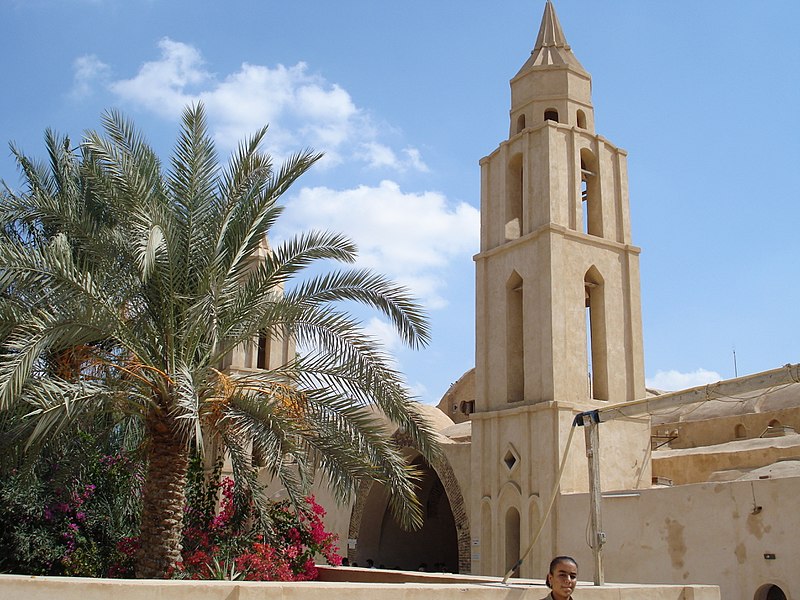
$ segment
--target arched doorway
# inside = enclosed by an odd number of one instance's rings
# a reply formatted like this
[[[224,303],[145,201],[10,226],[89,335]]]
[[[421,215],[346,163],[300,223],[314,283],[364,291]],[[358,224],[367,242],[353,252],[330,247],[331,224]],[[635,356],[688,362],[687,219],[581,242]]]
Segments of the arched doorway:
[[[773,584],[765,584],[758,588],[754,596],[754,600],[787,600],[787,597],[783,590],[778,586]]]
[[[375,565],[406,570],[418,570],[421,566],[428,571],[459,572],[458,536],[455,519],[444,485],[435,470],[418,455],[410,462],[420,471],[419,496],[422,506],[424,521],[423,527],[416,531],[404,531],[393,517],[388,505],[388,495],[384,487],[376,484],[368,486],[368,490],[362,489],[361,515],[357,535],[358,542],[354,554],[350,558],[361,566],[366,565],[367,559],[372,559]]]
[[[445,568],[455,573],[471,573],[471,539],[469,519],[464,498],[454,472],[445,455],[441,455],[434,465],[427,465],[414,447],[409,437],[398,430],[392,437],[397,445],[408,454],[410,462],[423,465],[428,471],[426,478],[429,486],[423,485],[423,490],[427,490],[427,496],[422,497],[423,508],[426,512],[430,500],[436,500],[440,515],[446,515],[448,510],[453,520],[453,529],[448,529],[446,546],[450,547],[452,536],[455,535],[457,558],[453,567],[448,560],[438,558],[431,563],[419,557],[410,565],[416,570],[421,562],[426,562],[431,570],[435,562],[444,563]],[[365,479],[361,485],[352,508],[348,533],[348,538],[357,542],[354,549],[348,542],[348,557],[351,563],[355,562],[362,565],[358,557],[364,555],[363,561],[371,557],[377,566],[383,564],[389,568],[403,565],[378,560],[372,556],[366,556],[366,551],[372,549],[376,551],[380,549],[380,533],[388,505],[388,498],[381,486]],[[439,494],[439,487],[434,491],[433,476],[444,489],[444,494]],[[429,531],[423,526],[423,534],[417,541],[424,540]],[[446,506],[439,504],[446,501]],[[428,511],[425,516],[431,516]],[[447,519],[441,516],[437,519]]]

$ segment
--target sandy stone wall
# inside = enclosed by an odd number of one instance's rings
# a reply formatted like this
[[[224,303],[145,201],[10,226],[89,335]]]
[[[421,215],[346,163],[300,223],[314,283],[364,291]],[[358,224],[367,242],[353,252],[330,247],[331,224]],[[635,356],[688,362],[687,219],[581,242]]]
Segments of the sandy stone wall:
[[[799,477],[763,480],[697,484],[605,496],[602,502],[603,523],[607,538],[604,553],[606,581],[624,581],[672,583],[693,582],[719,585],[724,600],[752,600],[759,589],[768,584],[777,585],[792,599],[800,589],[800,573],[798,569],[797,534],[800,529],[800,514],[796,509]],[[572,521],[573,527],[560,527],[558,550],[575,556],[581,565],[581,576],[591,578],[592,556],[585,539],[588,514],[587,494],[564,495],[560,501],[562,514],[581,515]]]
[[[750,470],[767,465],[771,465],[780,461],[800,460],[800,435],[791,435],[786,437],[753,439],[725,443],[693,449],[659,450],[653,452],[653,474],[670,479],[675,485],[708,482],[715,474],[716,480],[731,479]]]

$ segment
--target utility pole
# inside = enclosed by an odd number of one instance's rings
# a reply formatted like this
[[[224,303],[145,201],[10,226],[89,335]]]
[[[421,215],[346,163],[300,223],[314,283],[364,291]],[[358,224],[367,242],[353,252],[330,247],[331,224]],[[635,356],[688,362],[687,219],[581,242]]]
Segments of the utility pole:
[[[594,560],[594,586],[604,585],[604,574],[602,560],[602,547],[605,542],[605,534],[602,528],[601,493],[599,452],[599,431],[596,411],[582,413],[582,423],[584,427],[586,452],[588,463],[590,490],[591,544]]]

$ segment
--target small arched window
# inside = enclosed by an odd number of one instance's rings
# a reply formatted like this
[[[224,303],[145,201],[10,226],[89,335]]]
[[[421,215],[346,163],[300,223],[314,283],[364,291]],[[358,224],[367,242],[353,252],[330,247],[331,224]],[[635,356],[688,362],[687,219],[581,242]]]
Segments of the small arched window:
[[[740,439],[746,438],[746,430],[744,425],[740,423],[736,425],[735,430],[735,438]]]
[[[577,120],[577,124],[578,128],[585,129],[586,129],[586,118],[585,113],[581,110],[577,110],[576,116]]]
[[[544,121],[550,121],[559,122],[559,117],[558,112],[555,108],[550,108],[545,110],[544,115]]]
[[[516,132],[519,133],[523,131],[526,127],[526,119],[524,114],[522,114],[518,117],[517,122],[517,127]]]

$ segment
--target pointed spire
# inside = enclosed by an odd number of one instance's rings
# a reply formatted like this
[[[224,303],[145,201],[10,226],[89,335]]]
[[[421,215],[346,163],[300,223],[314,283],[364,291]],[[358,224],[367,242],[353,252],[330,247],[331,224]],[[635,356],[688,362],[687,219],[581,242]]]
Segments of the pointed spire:
[[[565,37],[560,23],[551,0],[547,0],[538,35],[534,48],[534,52],[541,49],[545,46],[555,46],[570,50]]]
[[[540,66],[546,66],[569,65],[585,72],[585,70],[572,52],[569,46],[551,0],[547,0],[539,31],[534,48],[531,52],[531,56],[519,71],[518,75],[533,67]]]

